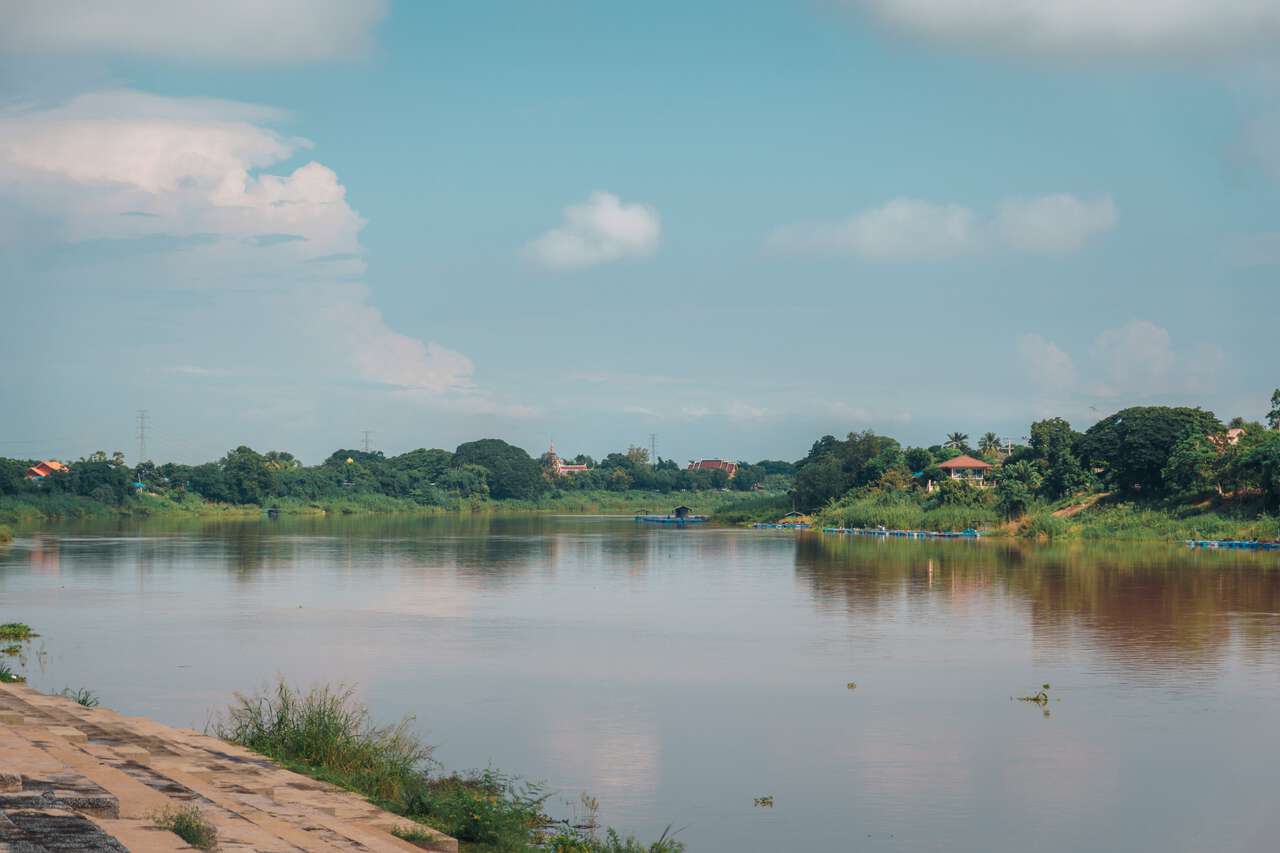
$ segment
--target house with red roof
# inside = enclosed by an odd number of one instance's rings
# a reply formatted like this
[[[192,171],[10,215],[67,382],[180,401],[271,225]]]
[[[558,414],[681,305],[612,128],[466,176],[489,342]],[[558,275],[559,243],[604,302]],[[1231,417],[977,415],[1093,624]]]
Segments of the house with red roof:
[[[28,480],[37,481],[42,481],[47,477],[55,473],[61,473],[69,470],[67,466],[55,460],[46,460],[37,463],[26,470],[25,475]]]
[[[993,468],[991,464],[966,454],[962,454],[939,464],[939,468],[946,472],[950,479],[963,481],[982,486],[988,485],[985,477],[988,471]]]
[[[695,461],[691,459],[686,469],[690,471],[715,470],[720,470],[725,471],[730,480],[736,473],[738,468],[738,463],[719,459],[702,459]]]

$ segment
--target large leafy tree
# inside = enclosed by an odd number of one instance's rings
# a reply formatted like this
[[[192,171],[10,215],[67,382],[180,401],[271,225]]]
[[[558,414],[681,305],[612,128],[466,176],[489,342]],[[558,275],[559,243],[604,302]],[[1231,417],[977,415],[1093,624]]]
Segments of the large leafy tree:
[[[1016,517],[1025,513],[1041,487],[1043,479],[1040,466],[1030,461],[1024,460],[1006,464],[1000,467],[995,475],[996,479],[995,492],[999,508],[1007,517]]]
[[[1223,426],[1213,413],[1198,408],[1176,407],[1131,407],[1116,413],[1092,426],[1080,441],[1081,454],[1088,464],[1101,468],[1104,477],[1112,487],[1125,494],[1165,495],[1171,488],[1164,478],[1164,472],[1175,446],[1184,439],[1192,435],[1208,436],[1222,432]]]
[[[228,453],[221,462],[223,478],[228,497],[232,502],[242,504],[260,504],[266,498],[275,493],[276,477],[276,470],[267,458],[246,446],[240,446]]]
[[[1275,510],[1280,509],[1280,431],[1270,430],[1259,435],[1241,450],[1233,465],[1234,474],[1241,483],[1261,490],[1270,509]]]
[[[998,435],[994,432],[989,431],[983,434],[979,440],[978,448],[984,454],[997,454],[1001,446]]]
[[[1081,434],[1075,432],[1067,421],[1061,418],[1050,418],[1031,424],[1029,454],[1042,467],[1042,479],[1038,488],[1039,494],[1050,499],[1057,499],[1074,493],[1089,486],[1091,478],[1080,461],[1076,449],[1082,438]]]
[[[483,439],[462,444],[457,448],[451,461],[451,466],[477,465],[489,471],[488,483],[490,496],[497,499],[509,498],[528,499],[536,498],[547,486],[538,463],[523,450],[499,439]]]
[[[968,435],[962,432],[953,432],[948,434],[944,446],[955,450],[965,451],[967,448]]]
[[[899,468],[905,471],[906,464],[901,447],[896,440],[867,431],[859,433],[851,433],[842,441],[826,435],[815,443],[807,456],[796,465],[794,496],[797,504],[801,509],[810,510],[817,508],[831,499],[841,497],[851,489],[877,482],[891,469]]]
[[[1189,434],[1174,445],[1162,474],[1166,489],[1171,493],[1194,497],[1210,491],[1216,483],[1219,464],[1222,454],[1218,446],[1207,436],[1199,434]]]
[[[1280,389],[1275,389],[1271,397],[1271,408],[1267,416],[1267,422],[1269,427],[1273,430],[1280,430]]]

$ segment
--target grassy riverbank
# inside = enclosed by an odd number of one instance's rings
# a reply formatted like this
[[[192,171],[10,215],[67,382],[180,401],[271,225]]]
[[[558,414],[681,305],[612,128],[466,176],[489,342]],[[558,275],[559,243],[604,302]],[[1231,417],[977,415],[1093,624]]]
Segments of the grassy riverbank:
[[[362,794],[379,806],[459,839],[465,851],[484,853],[681,853],[685,846],[665,835],[649,845],[608,830],[600,836],[595,823],[595,801],[585,795],[580,799],[585,811],[573,819],[553,819],[545,809],[551,794],[542,787],[491,769],[467,773],[447,772],[432,760],[430,747],[413,734],[409,717],[392,726],[377,727],[349,688],[325,686],[302,692],[281,681],[274,688],[253,695],[243,696],[210,726],[213,733],[275,760],[290,769]],[[412,822],[396,833],[407,841],[416,839]]]
[[[831,503],[813,516],[816,527],[874,527],[882,525],[890,529],[956,531],[974,527],[989,536],[1011,536],[1037,540],[1179,541],[1189,539],[1280,539],[1280,518],[1265,513],[1257,500],[1207,501],[1191,504],[1155,501],[1145,503],[1095,495],[1086,500],[1068,499],[1052,503],[1034,503],[1022,514],[1007,519],[993,506],[981,503],[931,506],[915,494],[899,492],[874,492]]]
[[[437,515],[467,513],[630,514],[638,512],[665,513],[678,504],[688,505],[697,513],[711,515],[728,523],[747,520],[762,520],[790,507],[785,495],[708,490],[664,493],[633,491],[554,491],[536,499],[451,498],[435,505],[373,493],[355,493],[334,498],[315,499],[279,498],[256,504],[230,504],[205,500],[188,492],[177,498],[156,494],[129,495],[118,503],[104,502],[90,497],[66,494],[28,494],[0,497],[0,524],[32,526],[45,522],[176,517],[255,518],[272,509],[285,516],[341,516],[371,514]]]

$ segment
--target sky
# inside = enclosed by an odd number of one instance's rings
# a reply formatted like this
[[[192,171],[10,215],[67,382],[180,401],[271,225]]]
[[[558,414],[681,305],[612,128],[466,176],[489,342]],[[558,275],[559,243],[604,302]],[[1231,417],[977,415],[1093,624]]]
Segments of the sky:
[[[239,445],[291,451],[310,463],[365,441],[389,454],[495,436],[529,449],[597,455],[654,440],[660,457],[800,458],[818,436],[870,429],[926,446],[954,431],[1021,439],[1033,419],[1063,415],[1079,429],[1126,405],[1200,404],[1224,418],[1263,416],[1280,366],[1280,3],[1275,0],[1042,0],[762,0],[756,3],[386,2],[371,0],[0,2],[0,393],[0,456],[74,458],[100,449],[138,456],[137,411],[147,410],[147,455],[157,461],[208,461]]]

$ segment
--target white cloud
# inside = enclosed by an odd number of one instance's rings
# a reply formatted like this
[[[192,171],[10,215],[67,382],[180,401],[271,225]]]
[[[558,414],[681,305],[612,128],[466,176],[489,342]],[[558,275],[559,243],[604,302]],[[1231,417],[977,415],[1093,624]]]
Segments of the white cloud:
[[[488,398],[473,382],[474,365],[467,357],[439,343],[420,340],[392,329],[374,304],[368,288],[354,280],[364,269],[359,234],[365,222],[347,202],[346,190],[333,171],[314,160],[284,174],[264,173],[308,146],[304,140],[284,138],[265,125],[278,114],[266,108],[220,101],[164,98],[128,91],[84,95],[61,107],[0,112],[0,202],[53,224],[55,242],[111,241],[127,247],[147,240],[162,248],[114,261],[127,278],[151,287],[221,290],[223,301],[237,300],[287,346],[276,347],[318,375],[358,379],[473,412],[522,413]],[[193,376],[203,368],[173,369]]]
[[[532,240],[525,248],[529,256],[541,265],[555,269],[578,269],[630,257],[640,257],[652,254],[657,248],[661,231],[660,218],[655,208],[642,204],[624,204],[617,195],[597,190],[584,201],[564,208],[563,224]]]
[[[1229,57],[1256,51],[1270,51],[1280,38],[1280,6],[1269,0],[1052,0],[849,0],[883,22],[904,32],[933,41],[1034,56],[1197,57]]]
[[[1033,384],[1047,391],[1066,391],[1073,388],[1077,381],[1077,373],[1071,357],[1057,345],[1036,334],[1024,334],[1019,337],[1017,344],[1022,369]]]
[[[842,222],[801,224],[781,226],[770,237],[767,244],[773,249],[790,252],[840,252],[873,259],[940,258],[954,256],[975,250],[979,243],[979,231],[973,211],[960,205],[936,204],[911,198],[896,198],[879,207],[860,212]]]
[[[767,238],[766,245],[772,250],[786,252],[835,252],[875,260],[921,260],[949,258],[1001,247],[1032,254],[1060,254],[1081,249],[1091,238],[1113,227],[1117,218],[1115,206],[1109,195],[1089,200],[1061,193],[1033,197],[1004,199],[993,219],[984,218],[966,205],[940,204],[909,198],[896,198],[881,206],[862,211],[841,222],[797,224],[779,227]]]
[[[372,29],[386,15],[387,0],[216,0],[113,0],[109,2],[86,2],[82,0],[0,0],[0,53],[51,54],[139,55],[185,61],[275,64],[347,58],[368,52],[372,44]]]
[[[1164,328],[1146,320],[1137,320],[1115,329],[1106,330],[1098,336],[1093,347],[1093,355],[1104,381],[1093,390],[1100,396],[1120,396],[1127,393],[1144,394],[1168,390],[1176,360],[1170,333]]]
[[[1106,399],[1129,405],[1139,401],[1190,393],[1202,393],[1215,387],[1226,367],[1226,356],[1219,347],[1202,343],[1189,349],[1176,347],[1168,330],[1148,320],[1134,320],[1122,326],[1102,331],[1095,339],[1080,367],[1066,351],[1055,343],[1035,334],[1024,334],[1017,339],[1017,348],[1023,370],[1032,386],[1045,398],[1064,401],[1070,398],[1079,400]]]
[[[997,226],[1006,244],[1017,250],[1040,254],[1059,254],[1078,250],[1092,237],[1113,228],[1118,218],[1113,200],[1108,196],[1091,199],[1082,199],[1069,194],[1053,194],[1038,197],[1006,199],[999,207]]]
[[[742,401],[733,401],[726,407],[725,414],[730,420],[739,421],[752,421],[764,419],[771,415],[770,410]]]

